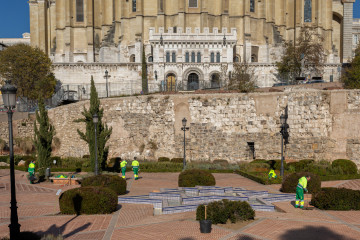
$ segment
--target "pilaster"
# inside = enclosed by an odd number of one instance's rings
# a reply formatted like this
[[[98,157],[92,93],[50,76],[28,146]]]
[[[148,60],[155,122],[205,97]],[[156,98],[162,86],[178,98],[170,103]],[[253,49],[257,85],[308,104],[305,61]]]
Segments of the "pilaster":
[[[343,6],[343,61],[344,63],[350,61],[352,57],[352,36],[353,16],[353,4],[356,0],[342,0]]]

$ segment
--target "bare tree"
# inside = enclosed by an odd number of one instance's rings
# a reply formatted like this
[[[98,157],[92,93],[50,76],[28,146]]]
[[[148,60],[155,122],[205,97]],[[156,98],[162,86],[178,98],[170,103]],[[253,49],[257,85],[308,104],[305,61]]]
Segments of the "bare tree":
[[[229,89],[232,90],[237,90],[241,92],[252,92],[254,91],[256,87],[255,80],[254,70],[250,65],[245,62],[240,62],[242,63],[234,63],[233,68],[234,68],[232,73],[230,77],[229,85]]]

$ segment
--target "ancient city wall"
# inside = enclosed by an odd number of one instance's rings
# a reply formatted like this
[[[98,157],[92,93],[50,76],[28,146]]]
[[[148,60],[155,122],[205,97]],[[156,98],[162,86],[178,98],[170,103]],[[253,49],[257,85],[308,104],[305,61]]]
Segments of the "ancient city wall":
[[[186,134],[187,150],[187,157],[191,160],[203,160],[226,159],[232,162],[252,159],[249,143],[254,143],[255,149],[255,157],[259,159],[280,159],[280,115],[288,108],[288,122],[290,129],[290,142],[286,147],[286,159],[330,159],[345,158],[355,160],[360,166],[360,91],[337,90],[329,91],[291,89],[293,90],[279,93],[221,94],[195,94],[157,95],[104,99],[101,102],[105,110],[104,114],[105,122],[113,128],[113,133],[109,141],[110,151],[110,156],[132,157],[137,156],[148,159],[156,159],[161,156],[172,157],[183,157],[183,133],[181,129],[181,120],[185,117],[188,121],[189,130]],[[76,129],[84,130],[84,124],[72,122],[81,116],[82,107],[89,107],[89,101],[83,101],[74,104],[63,106],[49,110],[49,115],[56,129],[56,136],[61,140],[61,147],[53,154],[63,156],[81,156],[89,153],[87,146],[78,136]],[[32,119],[24,119],[14,120],[14,136],[30,136],[33,130]],[[0,124],[0,135],[1,139],[7,139],[7,123],[5,117]]]

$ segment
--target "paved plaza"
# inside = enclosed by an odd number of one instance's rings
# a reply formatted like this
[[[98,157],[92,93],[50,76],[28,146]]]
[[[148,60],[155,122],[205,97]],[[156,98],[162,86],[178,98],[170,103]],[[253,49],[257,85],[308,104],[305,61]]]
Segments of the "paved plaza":
[[[255,220],[248,224],[241,226],[237,229],[214,225],[211,234],[200,234],[199,224],[195,219],[195,212],[190,212],[165,215],[153,216],[153,205],[122,204],[116,212],[111,215],[60,215],[57,194],[58,189],[67,190],[71,186],[54,185],[50,183],[45,183],[29,185],[24,172],[16,171],[16,185],[19,221],[21,225],[21,231],[31,231],[41,234],[50,233],[63,235],[65,239],[99,239],[133,239],[140,240],[177,239],[182,240],[209,239],[253,240],[262,239],[299,240],[297,239],[353,240],[360,239],[360,211],[328,211],[312,210],[306,211],[294,208],[290,202],[274,203],[280,211],[274,212],[263,212],[257,211]],[[176,188],[179,173],[141,173],[139,181],[133,181],[131,173],[127,173],[129,196],[144,195],[161,188]],[[9,169],[0,171],[0,237],[8,236],[10,219],[10,198]],[[224,186],[240,187],[250,190],[263,190],[278,194],[279,185],[265,186],[236,174],[219,174],[214,174],[218,186]],[[349,180],[347,181],[335,181],[322,183],[327,187],[343,187],[360,190],[360,180]]]

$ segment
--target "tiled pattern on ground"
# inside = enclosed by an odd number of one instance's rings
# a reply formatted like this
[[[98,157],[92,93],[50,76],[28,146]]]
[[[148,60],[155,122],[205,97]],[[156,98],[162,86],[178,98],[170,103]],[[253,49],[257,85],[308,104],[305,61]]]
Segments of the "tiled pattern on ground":
[[[360,190],[360,179],[355,179],[357,180],[352,180],[344,182],[344,183],[337,186],[339,188],[344,188],[356,190]]]

